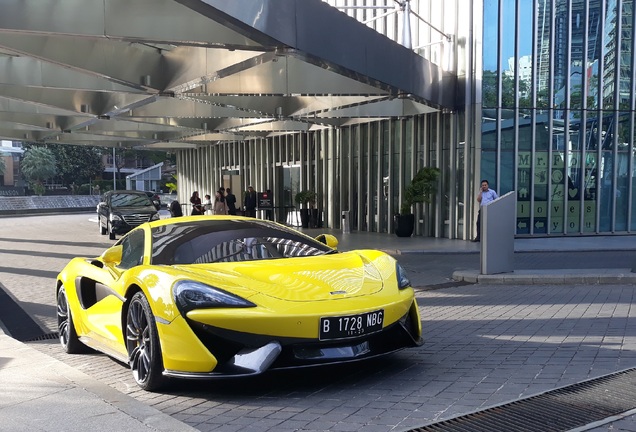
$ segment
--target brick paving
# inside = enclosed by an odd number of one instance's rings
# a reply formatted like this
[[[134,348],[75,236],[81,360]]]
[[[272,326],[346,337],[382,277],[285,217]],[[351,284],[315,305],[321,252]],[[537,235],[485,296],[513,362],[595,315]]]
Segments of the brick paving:
[[[477,266],[479,256],[472,254],[440,255],[416,254],[399,256],[418,288],[417,294],[423,321],[425,344],[419,348],[406,350],[384,358],[356,364],[325,368],[272,372],[255,378],[211,381],[178,381],[171,391],[160,394],[141,391],[134,383],[126,366],[100,354],[70,356],[63,353],[55,340],[28,343],[33,347],[85,373],[134,398],[202,431],[402,431],[628,368],[636,367],[636,310],[632,306],[636,293],[634,285],[462,285],[433,289],[437,285],[449,282],[452,270]],[[0,283],[48,331],[55,331],[54,277],[72,255],[96,255],[112,242],[97,233],[96,224],[85,215],[30,217],[28,225],[21,219],[0,219]],[[598,253],[517,254],[533,266],[554,264],[559,259],[570,264],[630,266],[631,254],[619,252]],[[594,430],[635,430],[632,417]]]

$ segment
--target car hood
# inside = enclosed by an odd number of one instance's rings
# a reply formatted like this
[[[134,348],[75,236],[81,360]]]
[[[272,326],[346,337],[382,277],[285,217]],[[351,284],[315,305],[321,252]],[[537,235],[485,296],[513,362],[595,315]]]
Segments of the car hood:
[[[124,214],[145,213],[153,213],[158,212],[154,206],[124,206],[122,207],[112,207],[112,211]]]
[[[347,298],[372,294],[383,289],[383,270],[378,268],[378,263],[387,271],[391,266],[382,265],[390,260],[387,256],[379,260],[371,260],[362,254],[351,252],[315,257],[305,257],[230,263],[220,263],[182,266],[174,266],[186,272],[196,273],[199,279],[219,288],[223,288],[248,298],[250,292],[257,293],[288,301],[319,301],[343,297]],[[394,273],[395,264],[393,263],[392,268]]]

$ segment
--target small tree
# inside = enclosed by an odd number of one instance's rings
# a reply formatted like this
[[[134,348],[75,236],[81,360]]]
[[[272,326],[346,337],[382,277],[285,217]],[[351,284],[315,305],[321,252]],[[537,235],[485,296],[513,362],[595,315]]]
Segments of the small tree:
[[[299,192],[295,195],[295,202],[300,205],[306,207],[309,203],[309,207],[313,207],[315,203],[317,197],[316,193],[308,190],[304,190]]]
[[[165,183],[165,187],[168,189],[171,194],[176,192],[177,190],[177,179],[175,175],[171,175],[172,179],[173,180]]]
[[[430,203],[433,195],[436,191],[437,187],[437,181],[439,174],[439,169],[432,167],[426,167],[419,170],[412,180],[409,186],[405,189],[400,213],[404,215],[412,213],[412,208],[413,204],[423,202]]]
[[[6,168],[5,160],[4,158],[5,154],[1,152],[0,153],[0,175],[4,175]]]
[[[26,151],[20,166],[24,176],[31,184],[34,190],[39,195],[44,195],[44,189],[43,182],[56,176],[57,172],[55,157],[51,151],[45,147],[33,146]]]

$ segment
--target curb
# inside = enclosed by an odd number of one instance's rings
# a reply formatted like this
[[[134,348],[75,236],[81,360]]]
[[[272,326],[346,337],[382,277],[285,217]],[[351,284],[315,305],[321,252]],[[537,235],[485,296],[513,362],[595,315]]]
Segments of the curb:
[[[465,270],[453,272],[452,279],[456,281],[460,281],[472,283],[522,285],[600,285],[623,284],[636,284],[636,274],[629,269],[588,269],[584,270],[576,269],[560,269],[558,270],[514,270],[513,272],[487,275],[481,273],[477,270]]]

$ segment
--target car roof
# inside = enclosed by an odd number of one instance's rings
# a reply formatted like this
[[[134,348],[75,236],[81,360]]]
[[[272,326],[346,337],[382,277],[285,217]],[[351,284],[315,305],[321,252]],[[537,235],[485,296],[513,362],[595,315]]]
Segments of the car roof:
[[[131,194],[146,195],[146,192],[142,191],[134,190],[113,190],[106,193],[113,194]]]
[[[254,221],[255,219],[250,217],[246,217],[233,215],[211,215],[207,216],[203,215],[196,215],[192,216],[187,216],[167,218],[155,221],[149,223],[151,227],[182,223],[188,223],[200,221],[211,220],[226,220],[249,221]],[[280,225],[275,222],[264,220],[256,219],[260,222],[270,223],[276,225]]]

